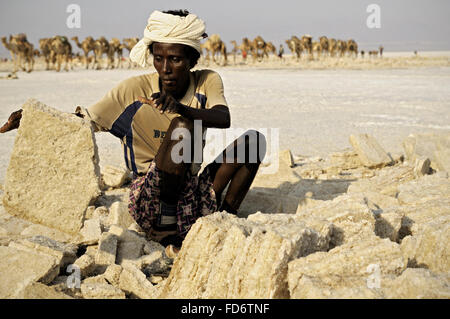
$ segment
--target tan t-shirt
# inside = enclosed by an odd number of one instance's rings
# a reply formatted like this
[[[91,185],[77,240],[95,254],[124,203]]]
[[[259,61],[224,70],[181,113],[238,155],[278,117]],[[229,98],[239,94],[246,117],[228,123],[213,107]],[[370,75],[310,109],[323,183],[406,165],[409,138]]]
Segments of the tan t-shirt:
[[[158,72],[130,78],[122,82],[97,103],[80,112],[92,120],[96,131],[108,131],[122,140],[124,151],[125,163],[129,169],[136,173],[142,174],[147,171],[161,144],[172,119],[180,115],[174,114],[162,114],[152,106],[139,102],[138,97],[143,96],[149,98],[154,93],[160,92]],[[203,108],[208,109],[216,105],[228,105],[224,96],[223,83],[218,73],[211,70],[198,70],[190,73],[190,85],[184,97],[179,102],[183,104],[195,108]]]

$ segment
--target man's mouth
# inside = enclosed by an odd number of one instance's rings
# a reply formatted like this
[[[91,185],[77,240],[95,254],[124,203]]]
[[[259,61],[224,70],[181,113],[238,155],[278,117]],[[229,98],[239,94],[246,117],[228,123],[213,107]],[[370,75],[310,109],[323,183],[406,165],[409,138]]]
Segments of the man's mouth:
[[[162,79],[162,82],[166,85],[170,85],[168,86],[174,85],[176,84],[176,80],[172,79]]]

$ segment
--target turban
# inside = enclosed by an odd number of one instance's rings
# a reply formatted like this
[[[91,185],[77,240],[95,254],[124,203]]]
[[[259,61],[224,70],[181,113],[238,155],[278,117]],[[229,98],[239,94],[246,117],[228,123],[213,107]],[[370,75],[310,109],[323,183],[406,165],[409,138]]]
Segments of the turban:
[[[200,40],[204,38],[205,30],[205,25],[203,21],[199,19],[196,15],[190,14],[184,17],[163,13],[159,11],[155,11],[149,16],[148,23],[144,31],[144,36],[132,49],[130,53],[130,60],[144,67],[149,66],[147,62],[149,54],[148,46],[154,42],[183,44],[194,48],[200,53],[201,51]]]

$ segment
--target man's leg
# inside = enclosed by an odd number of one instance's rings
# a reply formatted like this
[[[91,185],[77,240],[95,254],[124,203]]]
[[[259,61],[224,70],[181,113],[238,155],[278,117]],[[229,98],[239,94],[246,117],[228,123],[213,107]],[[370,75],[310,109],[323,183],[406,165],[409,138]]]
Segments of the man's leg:
[[[156,224],[152,226],[152,230],[151,237],[158,241],[164,246],[173,245],[177,248],[181,246],[182,239],[176,235],[177,225],[177,205],[180,194],[185,184],[186,171],[190,168],[192,159],[193,139],[193,123],[185,118],[177,117],[172,120],[165,137],[155,157],[156,167],[161,171],[160,190],[160,210],[159,219]],[[183,151],[190,151],[189,158],[180,162],[174,160],[177,155],[182,157],[183,152],[177,152],[174,148],[182,139]],[[179,133],[178,129],[181,129],[181,134],[175,136]],[[177,137],[177,139],[171,139]]]
[[[155,157],[156,167],[163,172],[162,173],[160,199],[165,203],[175,205],[178,201],[178,197],[184,184],[184,180],[186,175],[186,171],[190,168],[190,162],[193,156],[189,156],[189,161],[185,162],[184,160],[179,163],[175,162],[172,153],[174,146],[180,143],[181,139],[184,139],[185,151],[189,146],[191,150],[192,155],[193,127],[193,123],[185,118],[177,117],[172,120],[163,142],[158,151]],[[178,129],[182,129],[186,134],[172,141],[172,133]]]
[[[211,164],[211,172],[214,177],[213,187],[217,197],[219,206],[219,211],[225,210],[231,213],[236,214],[251,185],[258,170],[260,164],[264,158],[266,151],[266,141],[264,135],[256,131],[251,130],[245,133],[226,148],[220,156]],[[222,193],[229,183],[229,186],[223,202],[220,203]]]

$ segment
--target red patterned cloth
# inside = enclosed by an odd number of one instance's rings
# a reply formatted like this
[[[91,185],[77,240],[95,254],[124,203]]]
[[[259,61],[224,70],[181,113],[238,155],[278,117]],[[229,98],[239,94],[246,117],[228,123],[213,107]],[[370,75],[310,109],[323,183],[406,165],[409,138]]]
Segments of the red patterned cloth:
[[[181,192],[180,198],[177,205],[177,235],[183,240],[190,228],[198,218],[205,216],[217,211],[217,205],[216,196],[212,186],[213,184],[213,178],[207,166],[200,175],[194,175],[188,170],[184,189]],[[130,199],[129,210],[131,215],[140,227],[149,235],[158,218],[160,213],[160,190],[161,172],[153,161],[146,175],[135,178],[131,184],[130,191]]]

